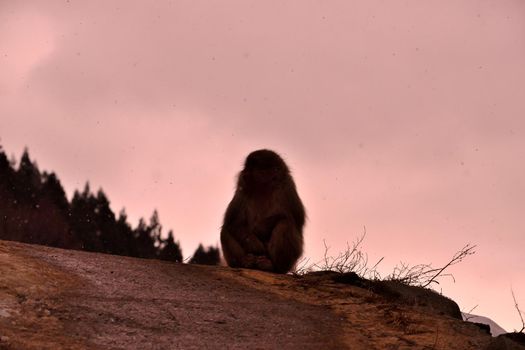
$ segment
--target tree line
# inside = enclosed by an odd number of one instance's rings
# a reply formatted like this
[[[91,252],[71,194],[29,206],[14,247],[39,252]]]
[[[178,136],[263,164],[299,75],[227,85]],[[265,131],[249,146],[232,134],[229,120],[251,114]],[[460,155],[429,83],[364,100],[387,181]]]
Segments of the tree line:
[[[156,209],[148,221],[141,218],[135,229],[130,225],[124,208],[117,216],[110,207],[110,202],[103,190],[93,192],[87,182],[82,191],[75,191],[70,202],[55,172],[40,172],[36,163],[30,160],[29,151],[25,149],[18,165],[15,159],[9,160],[0,144],[0,239],[65,248],[144,258],[154,258],[179,262],[183,261],[182,251],[171,230],[165,236]],[[220,252],[218,247],[210,246],[206,248],[201,243],[188,262],[202,264],[217,265],[220,260]]]

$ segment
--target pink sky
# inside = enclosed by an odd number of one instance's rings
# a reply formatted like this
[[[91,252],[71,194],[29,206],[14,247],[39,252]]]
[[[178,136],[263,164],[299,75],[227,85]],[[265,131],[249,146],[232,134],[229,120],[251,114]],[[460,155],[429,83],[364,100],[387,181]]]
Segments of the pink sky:
[[[0,0],[0,145],[19,157],[25,145],[43,170],[56,170],[69,195],[89,180],[93,188],[103,187],[117,212],[124,206],[134,223],[157,208],[164,227],[173,229],[188,257],[200,242],[217,245],[223,212],[233,193],[235,176],[248,152],[263,147],[281,152],[291,167],[309,216],[305,233],[305,256],[316,262],[323,256],[325,239],[334,255],[361,234],[364,226],[368,229],[364,247],[372,262],[384,256],[381,268],[385,274],[398,262],[443,264],[466,243],[477,244],[477,253],[452,269],[457,283],[445,280],[439,287],[466,311],[477,305],[475,312],[490,317],[508,330],[522,328],[510,294],[511,285],[525,310],[525,267],[523,255],[525,223],[525,1],[510,1],[288,1],[30,1]]]

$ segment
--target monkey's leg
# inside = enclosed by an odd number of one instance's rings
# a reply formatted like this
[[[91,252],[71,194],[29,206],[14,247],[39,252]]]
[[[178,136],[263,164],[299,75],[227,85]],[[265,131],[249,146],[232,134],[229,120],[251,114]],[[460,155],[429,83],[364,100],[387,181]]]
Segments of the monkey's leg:
[[[238,240],[236,236],[229,231],[223,229],[221,232],[221,244],[225,260],[230,267],[251,268],[257,268],[257,256],[265,253],[266,251],[264,246],[257,238],[252,235],[245,236],[243,239]]]
[[[246,254],[245,258],[241,260],[244,267],[257,269],[267,271],[273,271],[273,265],[271,261],[267,256],[268,253],[265,245],[254,235],[248,235],[241,240],[240,244]]]
[[[302,235],[289,220],[280,220],[274,228],[268,245],[268,249],[269,257],[274,266],[274,271],[278,273],[286,273],[292,268],[302,253],[303,243],[303,239]]]

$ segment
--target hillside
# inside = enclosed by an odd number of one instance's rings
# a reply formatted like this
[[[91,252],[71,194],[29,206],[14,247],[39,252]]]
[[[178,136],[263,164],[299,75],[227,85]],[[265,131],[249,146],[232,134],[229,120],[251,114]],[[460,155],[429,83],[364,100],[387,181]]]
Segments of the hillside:
[[[62,249],[4,241],[0,241],[0,349],[171,349],[236,348],[269,349],[275,348],[300,349],[485,349],[492,338],[474,324],[465,322],[427,307],[401,303],[367,289],[335,281],[333,276],[320,274],[304,277],[271,274],[256,271],[184,264]]]

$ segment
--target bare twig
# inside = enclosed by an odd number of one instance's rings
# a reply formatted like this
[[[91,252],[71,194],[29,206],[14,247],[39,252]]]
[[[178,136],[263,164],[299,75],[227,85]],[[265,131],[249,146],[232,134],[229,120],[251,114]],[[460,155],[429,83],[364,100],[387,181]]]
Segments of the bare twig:
[[[310,259],[311,258],[302,257],[296,264],[292,272],[291,273],[296,276],[300,276],[305,274],[311,271],[311,265],[309,265]]]
[[[292,273],[296,275],[300,275],[315,271],[331,271],[341,273],[353,272],[362,277],[366,277],[372,279],[379,279],[380,277],[377,267],[384,258],[379,259],[372,268],[368,268],[368,255],[361,250],[361,245],[366,235],[366,227],[365,227],[362,235],[357,238],[352,244],[347,243],[346,249],[334,257],[329,254],[330,247],[323,239],[324,251],[323,258],[318,262],[308,265],[310,260],[304,258],[298,263],[296,268]]]
[[[361,245],[366,235],[366,228],[365,226],[363,234],[354,241],[351,245],[347,242],[347,246],[345,250],[341,252],[335,257],[329,255],[329,250],[330,248],[324,239],[323,242],[325,249],[323,257],[321,261],[313,264],[309,270],[332,271],[342,273],[354,272],[362,277],[366,276],[377,279],[379,275],[376,269],[379,264],[383,259],[381,258],[372,268],[368,268],[368,255],[361,250]]]
[[[380,258],[371,268],[369,267],[368,255],[360,249],[366,235],[366,226],[362,234],[351,245],[347,242],[346,249],[334,257],[329,254],[330,247],[323,239],[324,251],[323,258],[316,263],[308,265],[309,259],[303,259],[298,263],[296,268],[292,273],[296,275],[300,275],[315,271],[332,271],[340,273],[354,272],[361,277],[376,280],[391,280],[398,281],[405,284],[418,286],[426,288],[432,284],[439,284],[439,279],[443,277],[450,277],[455,282],[454,275],[445,272],[446,269],[462,261],[466,257],[475,253],[475,245],[468,244],[454,254],[450,261],[442,267],[434,268],[429,264],[420,264],[412,266],[403,262],[395,266],[391,274],[383,279],[377,269],[384,258]]]
[[[513,299],[515,306],[516,309],[520,317],[522,323],[522,327],[520,331],[517,333],[522,333],[525,329],[525,323],[524,321],[522,312],[519,307],[514,293],[512,288],[511,287],[511,291]]]
[[[464,315],[468,314],[470,316],[465,316],[465,321],[469,321],[471,319],[475,317],[476,316],[471,315],[471,312],[479,306],[477,305],[475,305],[475,306],[471,308],[468,312],[463,312]]]
[[[445,274],[444,272],[447,268],[460,262],[466,257],[475,253],[474,248],[477,246],[473,245],[467,244],[453,256],[451,260],[445,265],[439,268],[434,268],[429,264],[420,264],[412,266],[403,262],[394,267],[393,271],[386,279],[394,280],[409,285],[415,285],[423,287],[428,287],[431,283],[439,284],[438,279],[444,277],[451,277],[455,283],[454,275],[450,274]]]
[[[451,266],[460,262],[466,257],[475,253],[474,248],[477,246],[468,244],[455,254],[451,260],[446,265],[439,269],[437,269],[437,272],[429,279],[427,283],[422,286],[426,287],[437,280],[435,279],[440,276],[443,272],[446,269]]]

